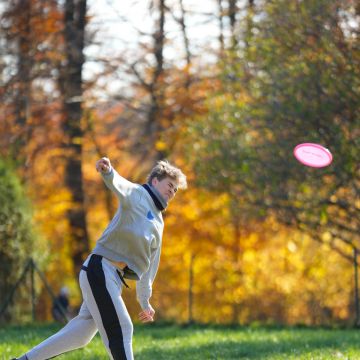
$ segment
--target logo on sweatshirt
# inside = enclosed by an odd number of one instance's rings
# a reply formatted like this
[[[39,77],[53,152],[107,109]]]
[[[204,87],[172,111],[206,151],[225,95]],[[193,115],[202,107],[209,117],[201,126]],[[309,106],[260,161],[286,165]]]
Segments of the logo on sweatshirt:
[[[152,220],[154,220],[155,217],[154,216],[150,210],[149,210],[147,214],[147,219]]]

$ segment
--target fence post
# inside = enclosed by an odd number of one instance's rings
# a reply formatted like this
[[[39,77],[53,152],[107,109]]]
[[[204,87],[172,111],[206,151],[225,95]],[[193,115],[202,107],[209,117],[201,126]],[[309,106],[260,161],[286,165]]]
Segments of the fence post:
[[[354,262],[353,260],[354,266],[354,275],[355,287],[354,291],[355,295],[355,305],[356,315],[355,326],[358,327],[360,326],[360,316],[359,299],[359,295],[358,272],[358,263],[357,261],[358,251],[356,247],[354,247],[353,250]]]
[[[36,319],[36,308],[35,310],[36,305],[36,301],[35,286],[34,261],[31,257],[30,271],[31,281],[31,295],[32,313],[32,320],[35,321]]]
[[[188,299],[188,324],[192,324],[193,322],[193,268],[194,256],[192,253],[190,256],[189,275],[189,280]]]

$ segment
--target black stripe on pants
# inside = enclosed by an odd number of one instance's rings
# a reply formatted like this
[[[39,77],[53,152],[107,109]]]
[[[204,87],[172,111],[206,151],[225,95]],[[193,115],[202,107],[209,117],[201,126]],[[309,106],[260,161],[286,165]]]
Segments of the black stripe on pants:
[[[111,297],[106,287],[105,277],[101,261],[103,256],[93,254],[90,259],[88,264],[87,275],[88,280],[101,317],[103,325],[109,341],[109,347],[114,360],[127,360],[123,342],[123,338],[121,326]]]

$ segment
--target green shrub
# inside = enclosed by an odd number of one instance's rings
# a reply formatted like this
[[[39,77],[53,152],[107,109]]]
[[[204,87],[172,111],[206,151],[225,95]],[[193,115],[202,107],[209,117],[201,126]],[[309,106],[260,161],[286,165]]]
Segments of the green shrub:
[[[18,177],[13,170],[10,164],[0,158],[0,294],[2,294],[0,301],[1,309],[4,302],[8,296],[11,290],[23,271],[30,256],[32,256],[35,237],[32,224],[32,216],[30,203],[26,196],[24,189]],[[24,298],[29,298],[29,289],[22,285],[15,293],[14,299],[0,318],[0,322],[7,322],[19,320],[20,309]]]

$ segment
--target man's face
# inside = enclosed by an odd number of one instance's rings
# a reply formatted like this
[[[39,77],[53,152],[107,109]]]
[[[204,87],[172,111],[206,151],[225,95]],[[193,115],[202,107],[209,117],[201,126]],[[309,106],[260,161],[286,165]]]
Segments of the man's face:
[[[152,186],[154,186],[159,192],[163,197],[165,199],[169,202],[173,199],[178,189],[178,185],[176,180],[172,179],[173,178],[166,177],[160,181],[156,178],[155,177],[152,181]]]

